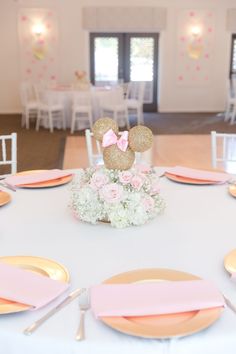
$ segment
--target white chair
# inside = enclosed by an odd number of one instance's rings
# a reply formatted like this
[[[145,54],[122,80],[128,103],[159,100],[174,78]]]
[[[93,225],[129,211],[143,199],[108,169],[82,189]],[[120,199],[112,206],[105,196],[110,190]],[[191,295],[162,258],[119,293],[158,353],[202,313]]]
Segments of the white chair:
[[[92,113],[92,104],[91,95],[89,91],[88,92],[84,91],[86,92],[74,92],[73,96],[72,109],[71,133],[71,134],[74,133],[76,123],[78,123],[78,130],[80,127],[80,123],[83,122],[89,122],[90,129],[92,129],[93,122]]]
[[[145,82],[139,81],[133,81],[128,83],[127,91],[126,96],[126,102],[128,110],[129,115],[133,115],[137,117],[137,122],[138,124],[142,124],[144,123],[143,114],[143,106],[144,100],[145,86],[146,86]]]
[[[87,152],[88,156],[89,166],[103,165],[103,157],[100,142],[93,138],[93,134],[90,129],[86,129],[85,132],[86,144],[87,148]]]
[[[113,119],[117,122],[118,126],[124,127],[126,125],[129,130],[130,126],[128,116],[128,110],[124,96],[123,88],[119,87],[114,87],[116,88],[112,88],[110,92],[100,98],[100,106],[101,116],[105,117],[109,117]]]
[[[230,119],[230,124],[233,125],[236,119],[236,82],[235,78],[230,81],[229,79],[227,82],[227,99],[226,108],[225,117],[224,121],[229,121]]]
[[[36,119],[38,115],[38,103],[36,98],[34,94],[33,88],[31,84],[27,82],[23,82],[20,86],[20,97],[23,111],[22,112],[22,117],[21,124],[23,128],[24,124],[28,130],[29,129],[30,123],[30,119],[32,118]]]
[[[38,102],[38,115],[36,123],[36,130],[38,131],[42,120],[45,127],[49,127],[51,133],[52,131],[53,133],[55,120],[57,123],[57,127],[60,128],[62,127],[65,131],[66,127],[65,120],[64,105],[61,99],[60,100],[59,92],[55,91],[44,90],[40,90],[36,88],[36,93]]]
[[[17,171],[17,133],[13,133],[9,135],[4,135],[0,136],[0,144],[1,142],[0,149],[0,166],[10,166],[10,173],[6,174],[1,174],[1,177],[5,177],[9,175],[10,174],[15,174]]]
[[[218,133],[212,130],[211,135],[211,149],[212,167],[215,168],[220,168],[225,170],[226,172],[231,173],[236,173],[236,134]]]

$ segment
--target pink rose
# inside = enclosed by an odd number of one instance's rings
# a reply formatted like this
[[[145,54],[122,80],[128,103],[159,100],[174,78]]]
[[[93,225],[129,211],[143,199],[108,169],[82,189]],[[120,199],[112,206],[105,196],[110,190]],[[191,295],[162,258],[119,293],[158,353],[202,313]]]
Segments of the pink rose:
[[[139,191],[140,190],[142,186],[144,181],[142,177],[138,175],[134,175],[136,176],[133,176],[131,180],[131,184],[133,188]]]
[[[160,192],[159,183],[157,180],[153,182],[151,188],[150,193],[151,195],[155,195],[159,193]]]
[[[121,201],[123,196],[123,187],[115,183],[111,183],[104,186],[102,188],[99,192],[100,197],[106,202],[109,203],[117,203]]]
[[[108,183],[109,179],[106,175],[100,172],[95,172],[92,177],[90,183],[91,188],[95,190],[97,190],[104,186],[104,185]]]
[[[125,185],[129,183],[130,183],[132,177],[132,173],[129,171],[123,171],[119,173],[119,179],[121,183]]]
[[[135,166],[137,171],[143,173],[149,173],[151,170],[150,166],[147,164],[136,164],[136,166]]]
[[[142,204],[144,207],[145,211],[149,211],[153,210],[154,206],[154,202],[153,198],[149,197],[151,196],[147,196],[143,199],[142,200]]]

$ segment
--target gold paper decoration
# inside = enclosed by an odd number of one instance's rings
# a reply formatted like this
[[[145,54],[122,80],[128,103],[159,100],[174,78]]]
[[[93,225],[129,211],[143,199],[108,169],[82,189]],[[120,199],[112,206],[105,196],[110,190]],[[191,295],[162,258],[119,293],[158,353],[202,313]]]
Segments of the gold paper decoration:
[[[105,148],[103,152],[103,156],[105,167],[109,169],[126,170],[130,169],[131,168],[133,164],[135,159],[135,155],[133,151],[128,147],[126,151],[124,152],[119,149],[116,144]]]
[[[94,136],[98,141],[102,141],[103,137],[104,134],[110,129],[111,129],[115,132],[114,133],[118,134],[118,126],[115,120],[114,120],[110,118],[99,118],[94,124],[92,129]]]
[[[138,125],[138,126],[133,127],[129,132],[129,145],[132,150],[136,152],[143,152],[151,148],[153,141],[153,135],[151,130],[145,126]]]

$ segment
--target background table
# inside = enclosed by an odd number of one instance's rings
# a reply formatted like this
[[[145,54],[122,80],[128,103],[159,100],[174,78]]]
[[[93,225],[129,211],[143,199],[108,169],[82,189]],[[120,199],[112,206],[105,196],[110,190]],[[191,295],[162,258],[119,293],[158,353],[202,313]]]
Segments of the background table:
[[[236,302],[236,285],[231,282],[223,266],[223,257],[230,251],[236,247],[235,222],[236,200],[227,194],[227,185],[203,186],[180,185],[161,177],[160,182],[161,192],[167,204],[165,213],[146,225],[124,229],[114,229],[108,225],[100,224],[95,226],[80,222],[74,218],[68,207],[70,196],[70,189],[69,185],[48,189],[29,190],[19,189],[16,193],[12,192],[12,202],[0,209],[0,248],[1,256],[14,255],[32,255],[50,258],[62,263],[67,267],[71,275],[71,289],[97,284],[117,273],[143,268],[167,268],[188,272],[213,281]],[[168,340],[151,340],[132,337],[115,331],[95,319],[90,311],[86,317],[86,341],[76,342],[74,338],[79,320],[78,300],[68,306],[49,320],[30,337],[23,335],[22,330],[27,326],[47,312],[51,305],[37,311],[0,316],[0,335],[1,351],[5,354],[33,354],[37,353],[64,354],[76,353],[91,354],[157,354],[161,353],[190,354],[234,354],[236,346],[236,314],[227,308],[219,320],[206,330],[184,338]]]
[[[66,125],[67,129],[71,127],[72,113],[72,107],[73,95],[75,92],[79,92],[83,93],[85,91],[76,91],[75,89],[69,88],[59,88],[57,89],[50,89],[45,91],[45,95],[53,93],[57,94],[59,98],[59,101],[63,103],[65,115]],[[111,90],[107,88],[97,87],[91,87],[90,91],[91,95],[92,107],[93,120],[94,122],[99,118],[101,117],[100,103],[101,99],[105,99],[103,98],[108,96],[111,91]],[[89,127],[89,122],[87,123],[83,121],[81,122],[80,123],[80,129],[84,129]]]

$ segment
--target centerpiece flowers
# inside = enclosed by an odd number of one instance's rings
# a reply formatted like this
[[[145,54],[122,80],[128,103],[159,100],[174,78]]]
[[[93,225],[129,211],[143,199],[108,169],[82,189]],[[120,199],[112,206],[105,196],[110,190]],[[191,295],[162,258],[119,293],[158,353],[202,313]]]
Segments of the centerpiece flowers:
[[[147,127],[143,126],[134,127],[128,132],[126,131],[118,135],[118,127],[114,125],[114,121],[108,118],[103,118],[94,123],[93,132],[96,139],[102,142],[104,165],[96,166],[85,169],[79,169],[72,182],[72,194],[70,206],[75,216],[79,219],[83,221],[95,224],[101,221],[109,222],[113,227],[122,228],[134,225],[142,225],[155,217],[163,211],[165,207],[165,203],[160,194],[159,187],[159,178],[154,168],[148,166],[143,164],[134,164],[135,152],[139,152],[147,150],[152,145],[152,133]]]
[[[122,228],[134,225],[141,225],[154,218],[164,210],[165,203],[159,193],[158,178],[153,168],[149,168],[145,166],[134,166],[134,167],[127,171],[111,170],[107,169],[103,166],[88,168],[84,170],[79,170],[72,184],[72,194],[71,207],[76,217],[83,221],[95,224],[100,221],[109,221],[113,227]]]

